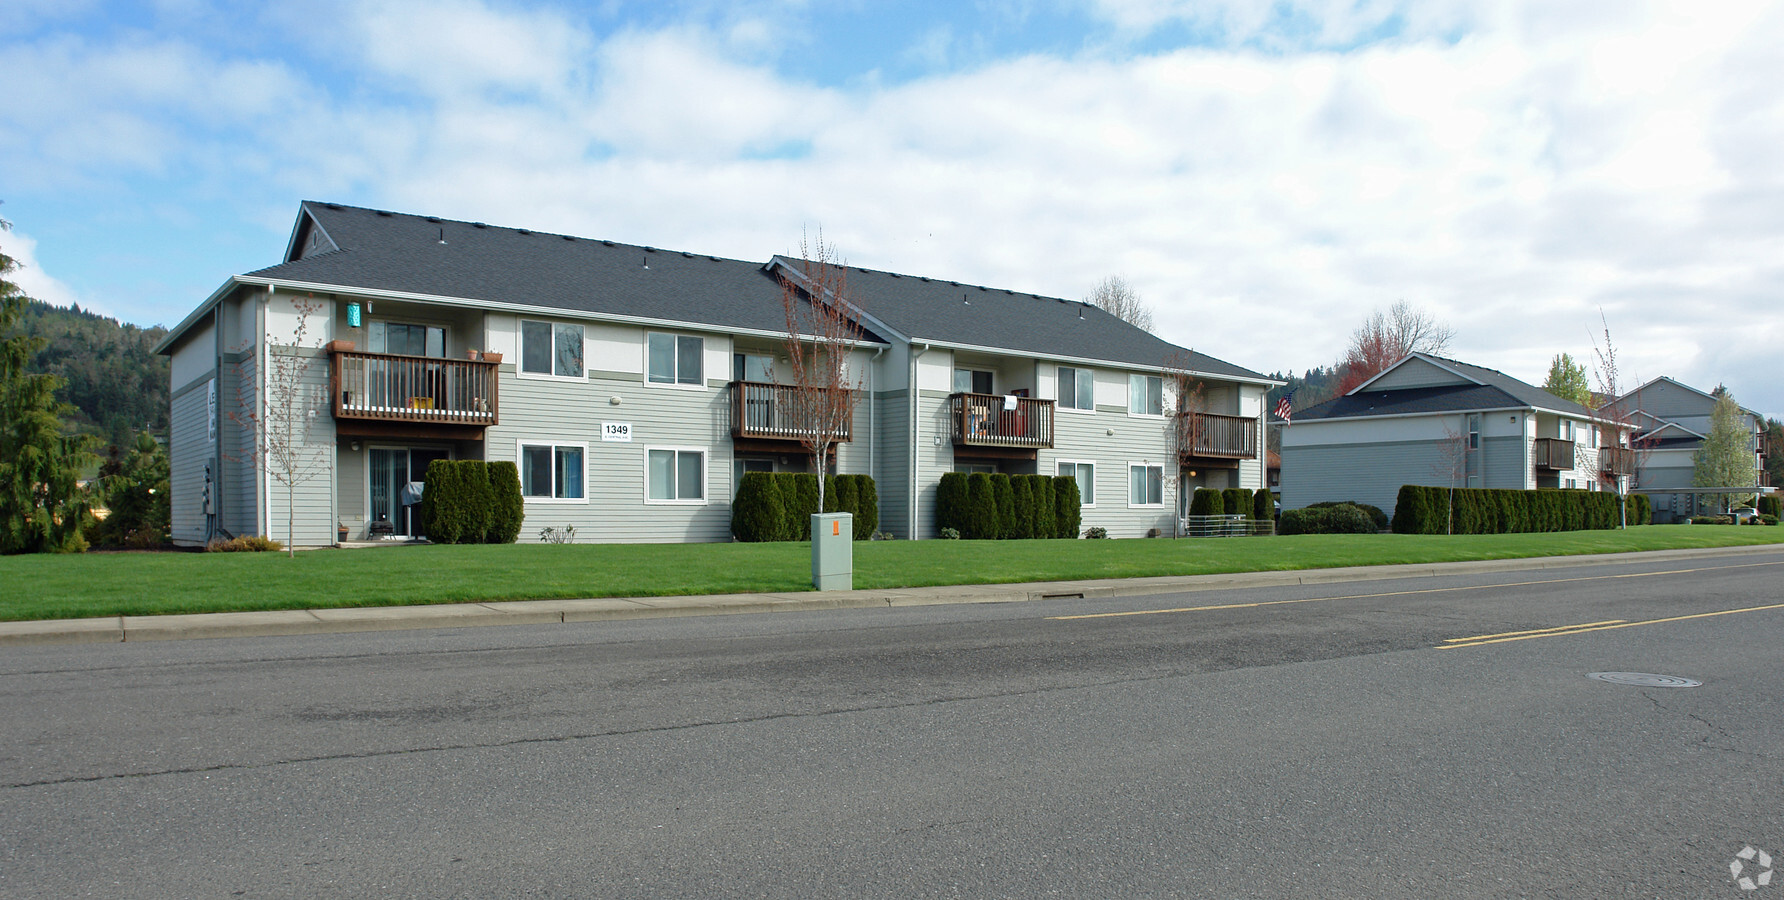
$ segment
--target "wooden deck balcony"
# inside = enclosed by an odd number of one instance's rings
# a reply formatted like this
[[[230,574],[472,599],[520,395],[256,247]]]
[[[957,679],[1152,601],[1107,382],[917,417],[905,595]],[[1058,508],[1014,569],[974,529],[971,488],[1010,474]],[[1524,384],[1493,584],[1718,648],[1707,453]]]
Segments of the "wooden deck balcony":
[[[734,440],[754,441],[761,440],[800,443],[812,434],[812,428],[799,426],[792,411],[798,408],[794,399],[797,390],[794,386],[744,381],[730,382],[731,402],[731,433]],[[852,426],[845,421],[837,441],[852,441]]]
[[[1054,401],[999,395],[968,393],[950,394],[950,418],[953,444],[958,447],[1009,448],[1023,450],[1035,450],[1052,447],[1054,438]]]
[[[1557,471],[1574,469],[1575,465],[1575,443],[1570,440],[1555,438],[1535,438],[1533,451],[1535,469]]]
[[[1176,416],[1178,444],[1184,461],[1201,460],[1236,460],[1257,458],[1259,451],[1259,432],[1257,419],[1244,417],[1205,413],[1184,413]]]
[[[499,423],[497,363],[491,362],[334,350],[330,358],[331,388],[337,432],[344,435],[382,437],[427,437],[457,439],[482,439],[483,429]]]
[[[1600,473],[1608,477],[1614,477],[1635,474],[1635,451],[1625,447],[1607,446],[1599,449],[1598,453]]]

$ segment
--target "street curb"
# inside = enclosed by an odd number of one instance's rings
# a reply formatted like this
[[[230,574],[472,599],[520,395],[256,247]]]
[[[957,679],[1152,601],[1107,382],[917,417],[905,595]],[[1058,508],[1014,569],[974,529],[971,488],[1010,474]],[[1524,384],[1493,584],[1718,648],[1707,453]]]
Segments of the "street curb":
[[[1652,561],[1679,560],[1784,551],[1784,545],[1755,545],[1742,547],[1682,549],[1609,554],[1139,578],[826,592],[541,600],[408,606],[269,611],[0,622],[0,646],[200,639],[612,621],[636,619],[838,609],[856,609],[1110,597],[1460,575]]]

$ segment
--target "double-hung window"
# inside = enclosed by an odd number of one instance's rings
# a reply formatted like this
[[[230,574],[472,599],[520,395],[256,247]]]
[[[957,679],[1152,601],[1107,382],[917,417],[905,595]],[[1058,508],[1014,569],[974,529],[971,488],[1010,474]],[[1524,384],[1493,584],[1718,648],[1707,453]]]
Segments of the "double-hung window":
[[[652,384],[678,385],[699,387],[704,385],[703,356],[703,337],[650,332],[648,336],[647,361],[647,381]]]
[[[700,448],[648,448],[646,454],[646,499],[652,502],[676,502],[705,503],[706,451]]]
[[[522,320],[520,324],[521,351],[520,374],[568,378],[584,378],[584,327],[576,324]]]
[[[1163,506],[1163,467],[1159,465],[1134,464],[1130,466],[1130,507]]]
[[[368,327],[368,348],[369,352],[439,358],[445,356],[445,331],[443,327],[373,320]]]
[[[530,500],[585,500],[586,444],[531,443],[522,441],[519,446],[520,468],[523,496]]]
[[[1094,411],[1094,377],[1091,369],[1063,366],[1057,367],[1059,405],[1064,408]]]
[[[1163,380],[1161,376],[1131,374],[1129,388],[1129,415],[1163,416]]]
[[[1093,507],[1095,503],[1095,464],[1091,462],[1060,460],[1057,464],[1057,475],[1064,477],[1071,477],[1076,480],[1080,494],[1080,504],[1084,507]]]

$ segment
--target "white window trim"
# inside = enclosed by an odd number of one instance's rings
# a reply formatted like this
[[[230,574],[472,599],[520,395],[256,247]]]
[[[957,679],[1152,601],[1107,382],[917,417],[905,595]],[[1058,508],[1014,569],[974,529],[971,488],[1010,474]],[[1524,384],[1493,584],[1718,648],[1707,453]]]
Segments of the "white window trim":
[[[1148,375],[1144,373],[1129,373],[1128,385],[1127,416],[1131,418],[1158,420],[1162,420],[1166,418],[1165,410],[1167,406],[1165,399],[1164,380],[1162,376]],[[1133,411],[1134,400],[1133,389],[1133,380],[1135,376],[1143,378],[1159,378],[1161,385],[1161,412],[1157,414],[1147,413],[1137,413]]]
[[[515,333],[515,373],[517,378],[531,380],[553,381],[575,383],[585,383],[590,379],[588,326],[579,322],[565,322],[543,319],[529,319],[523,318],[518,320]],[[523,371],[525,346],[524,325],[527,321],[552,326],[552,373],[536,373]],[[555,374],[556,330],[557,325],[567,325],[581,328],[583,332],[583,373],[579,376],[564,376]]]
[[[1160,464],[1153,464],[1146,462],[1134,462],[1130,461],[1127,466],[1129,470],[1129,477],[1126,489],[1128,508],[1133,509],[1162,509],[1166,507],[1164,500],[1164,466]],[[1159,503],[1149,503],[1137,504],[1132,501],[1132,473],[1135,468],[1160,468],[1161,499]]]
[[[1056,366],[1054,385],[1054,391],[1057,396],[1055,406],[1056,410],[1075,415],[1094,415],[1096,411],[1096,396],[1094,370],[1079,366],[1069,366],[1061,364]],[[1069,368],[1089,376],[1091,380],[1091,406],[1087,408],[1064,405],[1063,393],[1060,389],[1060,380],[1058,376],[1058,369]]]
[[[711,448],[706,446],[676,445],[650,445],[643,448],[642,461],[642,494],[646,505],[671,506],[704,506],[710,504],[711,487],[709,479],[711,456]],[[654,499],[650,497],[650,456],[652,451],[697,452],[701,454],[701,475],[702,497],[698,499],[678,499],[670,500]]]
[[[1093,489],[1100,489],[1096,476],[1100,471],[1101,466],[1096,460],[1059,458],[1055,460],[1054,473],[1058,478],[1058,467],[1061,463],[1076,465],[1088,465],[1092,467],[1093,471],[1092,483]],[[1081,492],[1081,509],[1092,509],[1097,508],[1094,500],[1090,503],[1083,503]]]
[[[553,477],[555,482],[555,452],[557,448],[578,447],[582,452],[582,478],[583,496],[579,498],[561,498],[554,496],[543,497],[526,495],[523,490],[523,502],[531,504],[572,505],[588,505],[591,486],[589,478],[590,466],[590,456],[587,442],[565,441],[553,439],[517,439],[514,461],[518,470],[524,466],[524,446],[551,447],[553,451]],[[553,489],[554,495],[556,486],[554,482]],[[518,471],[517,475],[524,475]]]
[[[706,358],[705,335],[665,331],[647,331],[642,342],[642,379],[645,387],[655,389],[673,389],[687,391],[708,391]],[[687,337],[696,338],[701,341],[701,370],[699,382],[695,384],[686,384],[678,381],[671,383],[656,382],[651,379],[650,364],[650,337],[657,334],[661,334],[676,338]],[[679,339],[677,345],[677,368],[679,368]]]

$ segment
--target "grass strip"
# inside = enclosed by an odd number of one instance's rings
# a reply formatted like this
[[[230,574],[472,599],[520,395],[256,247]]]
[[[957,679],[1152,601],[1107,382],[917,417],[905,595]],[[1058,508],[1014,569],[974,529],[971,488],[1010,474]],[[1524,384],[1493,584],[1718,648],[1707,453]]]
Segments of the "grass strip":
[[[2,621],[285,609],[358,607],[531,599],[688,595],[810,591],[810,551],[807,543],[730,544],[423,546],[301,552],[295,558],[273,553],[128,553],[0,557],[0,583],[8,586],[0,607]],[[1321,535],[1183,540],[866,542],[854,546],[856,589],[1145,577],[1535,557],[1784,543],[1784,527],[1718,526],[1649,526],[1620,531],[1454,536],[1394,535]]]

